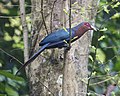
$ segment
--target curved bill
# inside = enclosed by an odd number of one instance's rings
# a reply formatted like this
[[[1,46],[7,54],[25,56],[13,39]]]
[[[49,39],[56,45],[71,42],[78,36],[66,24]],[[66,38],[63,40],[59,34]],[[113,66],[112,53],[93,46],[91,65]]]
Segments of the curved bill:
[[[95,27],[91,25],[91,28],[95,31],[99,30]]]

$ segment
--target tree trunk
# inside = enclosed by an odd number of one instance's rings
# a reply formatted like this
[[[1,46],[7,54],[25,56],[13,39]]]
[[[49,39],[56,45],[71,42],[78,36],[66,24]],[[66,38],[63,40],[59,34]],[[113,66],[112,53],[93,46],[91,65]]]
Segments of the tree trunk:
[[[30,92],[30,96],[63,96],[85,96],[87,92],[87,85],[88,71],[87,67],[88,65],[88,61],[89,47],[91,39],[91,34],[92,33],[88,32],[77,41],[76,42],[72,44],[72,47],[68,53],[67,56],[64,68],[64,72],[63,71],[63,56],[64,54],[63,49],[56,49],[46,50],[35,60],[29,65],[28,70],[29,84]],[[33,29],[31,35],[32,33],[31,40],[32,43],[31,48],[31,55],[35,53],[40,47],[38,46],[41,39],[42,38],[47,35],[47,30],[46,32],[47,29],[49,33],[53,31],[54,30],[62,28],[62,26],[68,26],[68,16],[66,12],[65,12],[66,10],[69,14],[68,9],[69,0],[42,0],[31,0],[32,4],[32,27]],[[83,21],[92,21],[94,24],[94,21],[96,13],[96,8],[97,4],[96,0],[72,0],[72,5],[73,3],[72,10],[76,10],[72,12],[72,23],[73,26],[80,23]],[[63,92],[62,89],[62,81],[63,73],[64,73],[63,86]],[[40,3],[44,3],[42,7]],[[47,26],[45,28],[45,22]],[[74,3],[77,2],[79,3]]]

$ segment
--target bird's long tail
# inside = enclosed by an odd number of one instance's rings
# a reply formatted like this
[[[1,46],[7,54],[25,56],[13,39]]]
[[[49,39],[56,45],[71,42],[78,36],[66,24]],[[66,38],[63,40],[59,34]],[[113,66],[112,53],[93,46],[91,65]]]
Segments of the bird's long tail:
[[[30,56],[30,59],[21,66],[18,70],[15,75],[17,75],[20,71],[22,69],[32,62],[32,61],[36,59],[37,56],[43,51],[44,51],[49,44],[50,43],[48,43],[44,45],[37,51],[39,52],[35,53],[31,58]]]

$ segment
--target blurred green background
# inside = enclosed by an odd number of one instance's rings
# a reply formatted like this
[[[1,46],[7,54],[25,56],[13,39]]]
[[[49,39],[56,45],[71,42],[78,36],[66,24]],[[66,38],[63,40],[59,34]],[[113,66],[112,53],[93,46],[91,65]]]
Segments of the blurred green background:
[[[98,7],[98,10],[96,18],[96,26],[101,29],[98,32],[94,32],[94,34],[91,46],[91,50],[89,58],[89,66],[88,66],[90,73],[91,71],[93,72],[91,77],[89,89],[91,96],[96,96],[96,94],[100,94],[104,93],[108,86],[112,84],[117,84],[117,86],[112,93],[112,96],[120,96],[119,85],[120,87],[120,77],[119,79],[120,73],[120,22],[120,2],[116,0],[100,0],[100,3]],[[25,72],[20,73],[19,75],[15,77],[14,75],[15,73],[21,65],[20,62],[23,62],[23,36],[21,24],[19,14],[20,16],[19,8],[19,4],[18,0],[0,0],[0,96],[27,96],[28,92],[28,81],[26,77]],[[30,32],[31,28],[31,19],[30,21],[31,13],[31,2],[28,0],[26,0],[25,5],[26,3],[26,11],[27,17],[26,17],[29,30]],[[20,61],[18,61],[14,60],[16,59]],[[102,80],[102,83],[98,83],[101,82]],[[95,57],[96,54],[96,59]]]

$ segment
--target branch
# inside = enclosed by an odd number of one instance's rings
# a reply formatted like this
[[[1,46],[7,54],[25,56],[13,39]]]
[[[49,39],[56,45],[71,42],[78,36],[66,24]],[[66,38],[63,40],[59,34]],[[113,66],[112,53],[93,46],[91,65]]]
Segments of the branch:
[[[69,27],[70,31],[69,29],[70,32],[69,37],[70,38],[69,45],[69,49],[71,45],[72,34],[71,29],[71,11],[72,1],[70,0],[69,11]]]
[[[71,46],[72,33],[71,30],[71,4],[72,4],[71,0],[69,2],[70,6],[69,4],[69,38],[70,38],[69,42],[69,46],[65,49],[64,50],[64,59],[63,72],[63,85],[61,86],[63,86],[62,90],[62,94],[64,94],[61,96],[68,96],[65,94],[67,94],[66,90],[68,89],[66,87],[67,83],[66,85],[67,78],[68,72],[67,74],[68,68],[69,63],[68,65],[69,61],[68,63],[68,57],[69,53],[68,52]],[[65,22],[65,26],[66,28],[66,24]],[[70,92],[71,87],[69,90]],[[65,16],[64,18],[66,19]],[[66,3],[66,2],[65,1],[65,3]],[[68,86],[67,85],[67,87],[68,87]],[[71,93],[71,95],[72,95],[72,94]]]
[[[43,21],[43,23],[47,33],[48,34],[47,26],[46,25],[44,16],[43,9],[43,0],[41,0],[41,13]]]
[[[15,57],[8,53],[2,49],[0,48],[1,51],[12,58],[18,62],[22,65],[24,64]]]
[[[20,8],[20,13],[21,21],[23,30],[23,34],[24,48],[24,62],[26,62],[27,61],[29,57],[29,54],[28,51],[29,53],[28,48],[28,30],[26,22],[26,16],[25,12],[25,8],[24,4],[25,6],[25,1],[23,0],[19,0]]]
[[[46,86],[40,81],[39,81],[42,85],[43,86],[54,96],[55,96],[53,92]]]
[[[50,28],[52,34],[52,29],[53,17],[53,11],[55,4],[57,1],[58,0],[55,0],[53,3],[53,5],[51,11],[50,24]]]
[[[106,82],[112,79],[114,77],[110,77],[102,81],[95,83],[89,85],[92,86],[98,85],[102,83]]]

